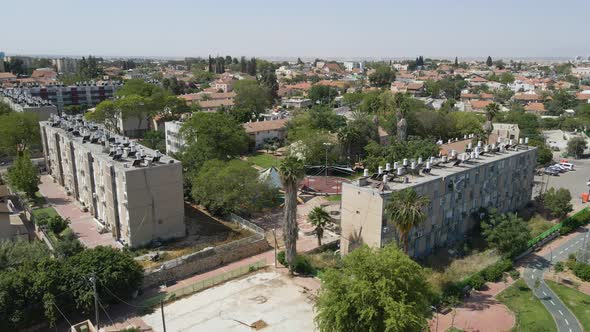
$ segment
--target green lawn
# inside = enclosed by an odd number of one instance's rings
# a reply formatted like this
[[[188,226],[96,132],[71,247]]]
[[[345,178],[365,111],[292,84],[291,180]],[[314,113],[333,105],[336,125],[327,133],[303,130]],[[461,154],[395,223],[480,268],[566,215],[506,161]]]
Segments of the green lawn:
[[[528,331],[532,332],[543,331],[557,331],[554,320],[537,297],[532,292],[521,278],[511,286],[498,295],[498,299],[507,306],[514,312],[517,322],[514,331]]]
[[[341,200],[341,195],[339,194],[335,195],[331,195],[326,197],[327,200],[331,202],[340,202]]]
[[[547,280],[546,282],[549,286],[559,297],[574,314],[578,319],[582,325],[585,331],[590,331],[590,295],[588,295],[576,290],[555,282]]]
[[[256,165],[263,168],[268,168],[272,166],[278,167],[279,162],[278,158],[272,155],[264,153],[257,153],[257,154],[250,156],[247,157],[247,161],[251,164]]]
[[[58,214],[56,210],[54,208],[50,207],[45,207],[47,208],[41,208],[32,210],[32,213],[35,218],[39,218],[40,216],[45,215],[50,216],[48,217],[58,216]]]

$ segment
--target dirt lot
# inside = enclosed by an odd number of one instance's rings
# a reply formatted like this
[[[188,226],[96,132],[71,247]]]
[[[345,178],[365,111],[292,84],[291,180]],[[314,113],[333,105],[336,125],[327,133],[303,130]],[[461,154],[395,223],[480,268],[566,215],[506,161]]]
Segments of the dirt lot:
[[[313,316],[313,305],[309,291],[298,285],[289,277],[276,272],[262,272],[240,279],[231,281],[177,301],[165,306],[166,325],[167,331],[256,331],[255,325],[263,331],[314,331]],[[153,313],[142,317],[142,320],[152,327],[156,331],[163,331],[161,323],[161,314],[159,310]]]
[[[158,252],[160,256],[159,260],[154,262],[146,258],[140,262],[145,268],[157,266],[166,260],[173,259],[190,253],[199,251],[205,248],[217,246],[244,238],[253,234],[251,232],[242,228],[237,224],[219,219],[208,214],[197,207],[185,204],[185,220],[188,235],[181,239],[166,243],[157,248],[149,249],[143,249],[136,251],[138,256]]]

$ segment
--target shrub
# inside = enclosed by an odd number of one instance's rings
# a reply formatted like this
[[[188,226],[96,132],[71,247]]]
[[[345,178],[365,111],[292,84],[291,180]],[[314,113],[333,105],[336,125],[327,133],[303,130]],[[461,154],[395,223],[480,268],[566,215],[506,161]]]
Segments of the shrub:
[[[584,281],[590,281],[590,265],[578,262],[573,266],[573,271],[575,275],[576,276]]]
[[[478,273],[475,274],[468,279],[468,283],[473,289],[478,290],[479,290],[484,287],[486,281],[482,275]]]
[[[564,264],[561,262],[557,262],[554,267],[554,270],[557,272],[563,272],[564,270]]]
[[[60,216],[50,216],[45,214],[38,218],[36,224],[40,226],[45,226],[54,234],[58,235],[68,227],[69,221],[68,219],[64,219]]]
[[[511,270],[510,273],[511,278],[514,280],[519,279],[520,277],[520,272],[517,270]]]
[[[305,256],[301,255],[297,255],[295,260],[295,264],[294,268],[295,272],[302,274],[313,274],[315,270],[311,263],[309,261]],[[277,259],[279,263],[285,266],[287,266],[287,264],[284,251],[280,251],[277,255]]]
[[[509,259],[504,259],[488,267],[481,271],[481,273],[486,281],[494,282],[499,281],[502,277],[504,272],[509,271],[512,267],[512,263]]]
[[[571,232],[581,226],[587,224],[590,219],[590,210],[586,208],[572,216],[563,220],[562,225],[560,232],[561,235],[567,234]]]

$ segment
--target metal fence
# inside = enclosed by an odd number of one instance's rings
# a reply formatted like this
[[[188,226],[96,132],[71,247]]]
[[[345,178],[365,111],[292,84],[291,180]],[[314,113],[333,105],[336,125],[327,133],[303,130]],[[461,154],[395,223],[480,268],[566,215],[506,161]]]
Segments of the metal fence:
[[[230,215],[230,220],[237,223],[243,227],[255,233],[263,235],[265,234],[265,232],[262,228],[255,224],[237,215],[233,214]]]
[[[196,282],[195,283],[169,292],[163,293],[143,301],[141,305],[147,307],[155,306],[160,303],[160,301],[168,302],[178,298],[196,293],[210,287],[241,276],[257,270],[266,266],[267,264],[266,259],[262,259],[251,264],[245,265],[212,277]]]

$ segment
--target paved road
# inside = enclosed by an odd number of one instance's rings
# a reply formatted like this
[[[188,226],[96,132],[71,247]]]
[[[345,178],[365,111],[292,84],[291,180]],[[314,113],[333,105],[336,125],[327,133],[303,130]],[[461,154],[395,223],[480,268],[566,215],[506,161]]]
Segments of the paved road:
[[[560,246],[553,249],[551,253],[543,257],[539,257],[531,262],[525,269],[524,274],[525,283],[533,290],[534,294],[538,297],[553,317],[557,325],[558,331],[563,332],[583,332],[583,330],[575,317],[559,298],[547,285],[544,281],[543,276],[544,272],[554,263],[567,260],[569,254],[577,252],[582,246],[585,236],[590,236],[590,232],[585,232],[579,234]],[[540,283],[537,289],[534,287],[537,279]]]

